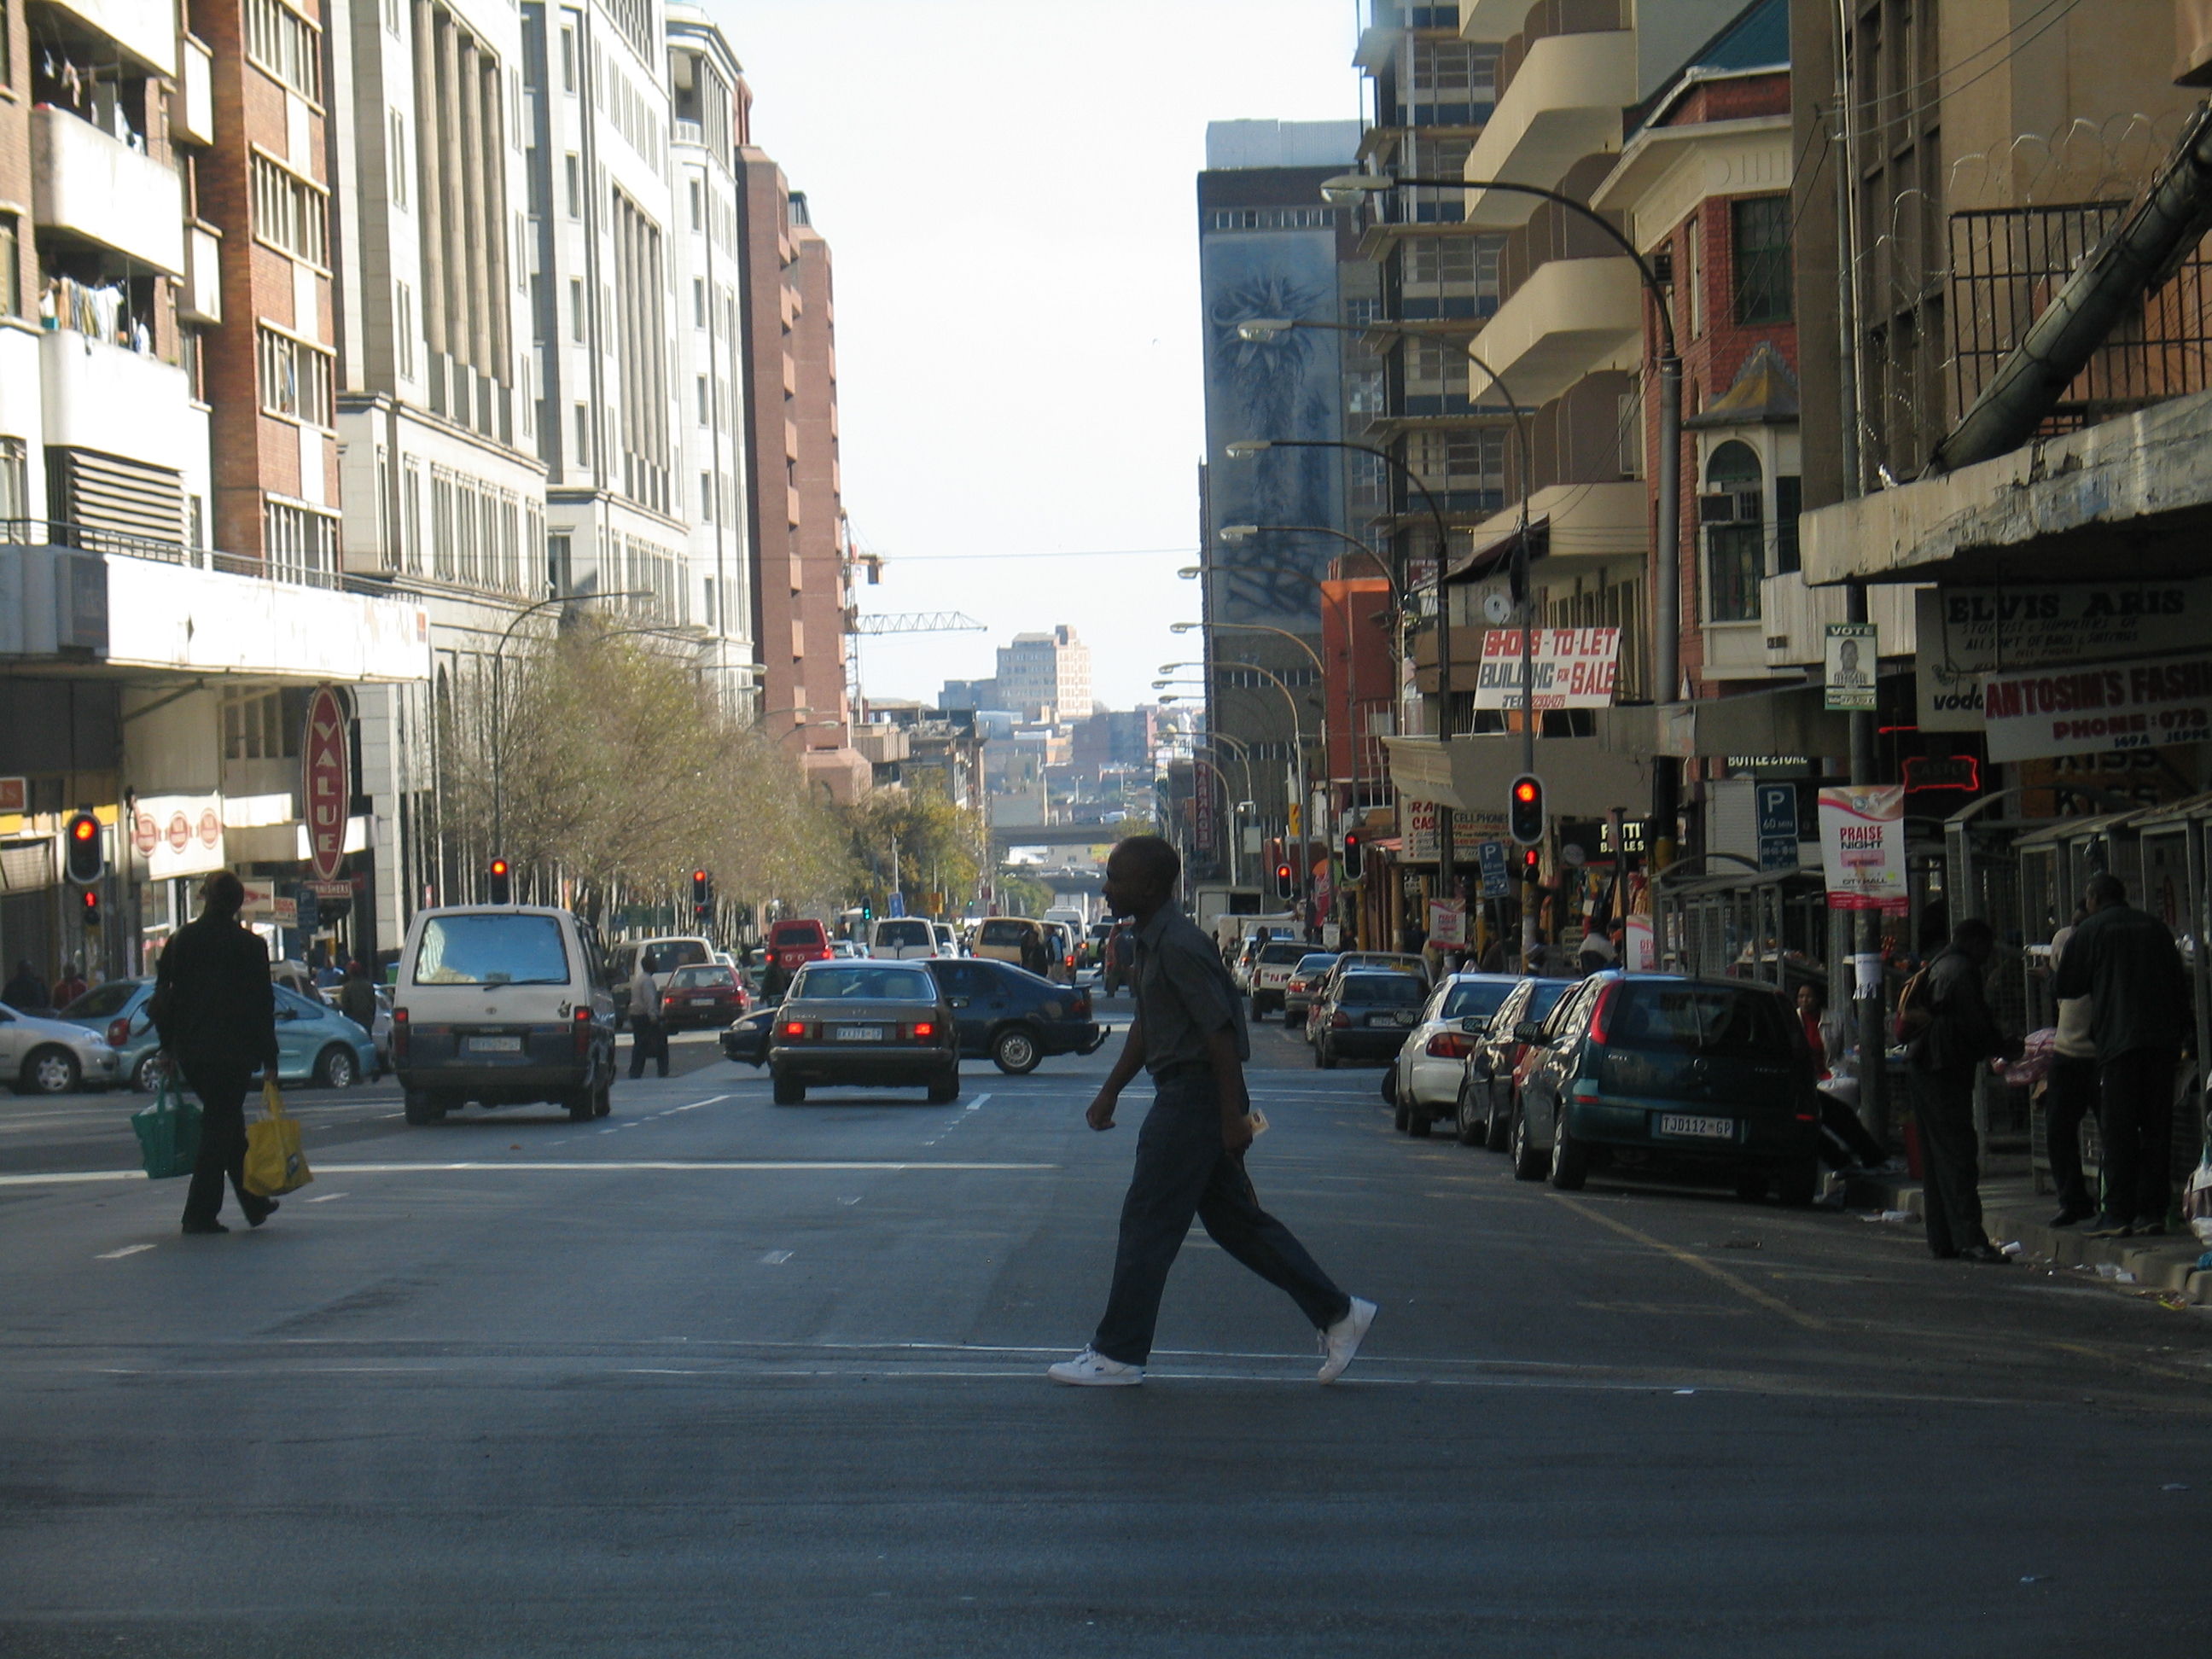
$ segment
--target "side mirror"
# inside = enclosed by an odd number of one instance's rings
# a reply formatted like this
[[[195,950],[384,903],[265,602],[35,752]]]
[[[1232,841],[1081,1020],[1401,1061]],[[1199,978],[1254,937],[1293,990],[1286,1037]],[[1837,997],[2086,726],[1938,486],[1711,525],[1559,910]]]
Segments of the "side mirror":
[[[1534,1020],[1524,1020],[1518,1023],[1514,1029],[1513,1036],[1515,1042],[1528,1045],[1540,1047],[1547,1044],[1547,1036],[1543,1023]]]
[[[963,1008],[970,1006],[971,999],[966,996],[953,996],[948,1000],[949,1006],[954,1008]]]
[[[1467,1016],[1460,1020],[1460,1029],[1464,1034],[1478,1036],[1486,1035],[1490,1024],[1489,1018],[1482,1016]]]

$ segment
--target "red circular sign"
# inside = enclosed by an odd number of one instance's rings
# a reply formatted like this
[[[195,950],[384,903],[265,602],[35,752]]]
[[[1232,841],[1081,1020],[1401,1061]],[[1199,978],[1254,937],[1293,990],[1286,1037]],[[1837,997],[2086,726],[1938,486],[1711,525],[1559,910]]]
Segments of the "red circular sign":
[[[221,819],[214,808],[204,809],[198,825],[198,834],[204,846],[211,849],[222,840],[222,828]]]
[[[183,811],[179,811],[174,813],[167,831],[166,838],[173,853],[181,854],[189,844],[192,833],[191,825]]]
[[[150,856],[161,840],[160,830],[149,812],[137,811],[133,814],[132,832],[133,842],[142,856]]]

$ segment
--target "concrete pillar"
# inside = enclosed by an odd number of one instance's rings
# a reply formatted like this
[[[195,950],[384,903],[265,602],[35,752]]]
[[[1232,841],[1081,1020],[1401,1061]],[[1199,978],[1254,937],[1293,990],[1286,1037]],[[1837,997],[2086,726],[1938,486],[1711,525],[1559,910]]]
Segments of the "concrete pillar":
[[[485,246],[487,234],[497,236],[500,228],[488,222],[485,186],[486,147],[483,122],[481,60],[474,40],[457,31],[454,73],[459,97],[462,246],[467,325],[465,339],[469,362],[483,374],[494,372],[489,340],[489,249]]]
[[[427,349],[434,357],[448,352],[442,226],[446,215],[440,167],[441,148],[433,10],[428,0],[415,0],[411,9],[414,46],[415,133],[416,165],[421,310]]]
[[[482,366],[501,386],[512,386],[516,379],[513,362],[514,342],[511,323],[514,273],[507,234],[511,226],[507,186],[506,122],[500,69],[495,61],[483,63],[482,110],[486,140],[483,185],[485,192],[489,263],[489,309],[486,321],[490,349]]]
[[[441,173],[445,210],[434,228],[442,245],[442,264],[449,351],[457,360],[466,356],[471,347],[466,272],[466,201],[463,188],[464,169],[459,128],[460,100],[458,82],[458,35],[451,15],[441,11],[434,19],[436,98],[440,118],[437,163]]]

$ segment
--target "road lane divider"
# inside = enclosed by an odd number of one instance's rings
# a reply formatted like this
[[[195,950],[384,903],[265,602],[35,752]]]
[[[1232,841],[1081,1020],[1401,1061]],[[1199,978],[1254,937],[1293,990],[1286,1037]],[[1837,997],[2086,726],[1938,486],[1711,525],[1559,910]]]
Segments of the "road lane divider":
[[[1592,1221],[1705,1273],[1748,1300],[1809,1330],[1824,1331],[1830,1328],[1826,1321],[1802,1312],[1726,1269],[1688,1250],[1667,1243],[1597,1211],[1583,1202],[1551,1191],[1544,1195]]]

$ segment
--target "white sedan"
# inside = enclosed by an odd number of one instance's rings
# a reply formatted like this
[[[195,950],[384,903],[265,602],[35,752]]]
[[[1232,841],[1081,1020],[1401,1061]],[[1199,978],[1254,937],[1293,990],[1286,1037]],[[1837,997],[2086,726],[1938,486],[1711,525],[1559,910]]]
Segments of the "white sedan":
[[[1468,1058],[1493,1014],[1519,980],[1516,975],[1465,973],[1445,977],[1432,991],[1393,1064],[1391,1099],[1397,1128],[1418,1137],[1426,1137],[1435,1119],[1454,1116]]]

